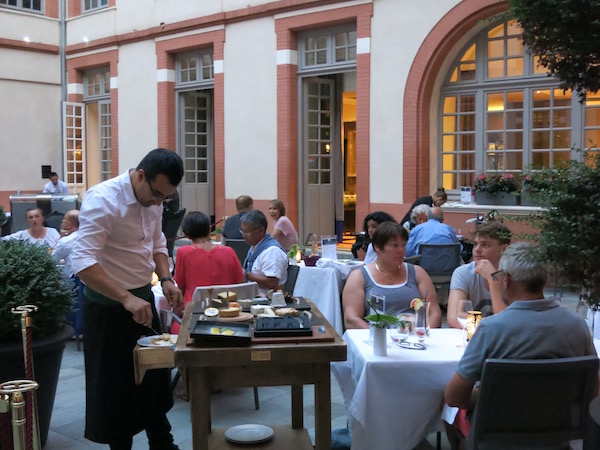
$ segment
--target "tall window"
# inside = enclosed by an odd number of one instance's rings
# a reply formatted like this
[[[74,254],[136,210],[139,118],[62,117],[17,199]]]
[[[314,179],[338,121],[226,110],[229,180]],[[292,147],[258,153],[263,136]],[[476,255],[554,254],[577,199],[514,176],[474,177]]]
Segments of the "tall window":
[[[530,55],[521,40],[522,31],[516,21],[505,21],[491,26],[474,37],[465,47],[448,73],[442,89],[439,113],[440,134],[439,147],[441,162],[441,181],[446,190],[457,190],[462,186],[469,186],[477,173],[512,173],[519,176],[527,167],[551,167],[559,162],[579,157],[571,148],[599,146],[600,142],[600,94],[590,95],[583,105],[572,94],[559,88],[559,80],[548,76],[544,69],[537,66],[537,58]]]
[[[83,8],[81,9],[85,12],[87,12],[107,7],[108,3],[108,0],[82,0]]]
[[[179,119],[180,129],[180,146],[182,150],[181,154],[184,161],[185,172],[184,177],[186,183],[193,184],[206,184],[210,182],[213,156],[212,152],[213,136],[212,113],[212,96],[211,90],[214,85],[214,66],[212,49],[204,49],[196,51],[177,55],[176,66],[176,88],[182,92],[179,97],[180,109]]]
[[[44,12],[44,5],[43,0],[0,0],[0,6],[12,7],[14,8],[23,10],[31,12]]]

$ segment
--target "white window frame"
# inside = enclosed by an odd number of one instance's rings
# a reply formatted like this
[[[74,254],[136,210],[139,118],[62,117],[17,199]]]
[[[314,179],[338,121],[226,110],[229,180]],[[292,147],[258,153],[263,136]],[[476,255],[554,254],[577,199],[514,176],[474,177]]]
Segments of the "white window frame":
[[[501,78],[487,78],[487,33],[502,22],[496,22],[480,32],[462,48],[445,76],[445,82],[441,89],[438,110],[438,162],[437,184],[444,186],[450,195],[459,193],[459,188],[468,180],[472,181],[475,174],[495,171],[488,169],[486,157],[487,149],[487,95],[491,93],[506,93],[512,91],[523,91],[523,129],[522,170],[503,170],[499,173],[511,172],[519,173],[527,169],[532,162],[533,152],[548,151],[550,154],[550,161],[553,161],[552,148],[545,150],[532,148],[533,117],[532,92],[537,89],[546,90],[558,89],[560,82],[559,80],[539,71],[535,66],[536,59],[524,48],[523,61],[523,77],[508,76]],[[452,154],[459,158],[458,147],[444,154],[444,137],[452,134],[447,129],[444,133],[444,100],[450,96],[472,95],[476,96],[475,117],[475,168],[461,168],[457,160],[454,168],[444,169],[444,156],[448,159]],[[584,142],[584,133],[589,127],[584,127],[585,105],[579,104],[576,94],[571,96],[570,148],[591,145]],[[465,52],[474,44],[476,45],[476,67],[474,79],[461,81],[459,76],[451,80]],[[572,150],[570,159],[579,159],[580,155]],[[509,131],[504,123],[503,133]],[[449,185],[451,179],[456,185]]]
[[[81,9],[84,13],[95,11],[101,9],[107,8],[108,6],[108,0],[82,0]]]
[[[355,69],[356,65],[356,43],[357,33],[355,24],[349,24],[347,25],[324,29],[312,30],[300,34],[298,41],[298,71],[305,73],[321,70],[324,67],[334,67],[338,70],[349,68]],[[321,63],[310,64],[306,64],[306,54],[314,51],[307,48],[308,39],[323,38],[327,41],[323,49],[326,53],[325,61]],[[336,36],[344,33],[348,34],[349,40],[346,45],[338,46],[336,42]],[[336,61],[336,50],[339,48],[345,48],[347,53],[345,61]]]
[[[33,13],[40,14],[44,14],[45,8],[45,0],[39,0],[39,9],[33,8],[35,0],[0,0],[0,7],[10,8]],[[23,5],[26,1],[31,5],[29,7]],[[9,4],[12,2],[13,4]]]

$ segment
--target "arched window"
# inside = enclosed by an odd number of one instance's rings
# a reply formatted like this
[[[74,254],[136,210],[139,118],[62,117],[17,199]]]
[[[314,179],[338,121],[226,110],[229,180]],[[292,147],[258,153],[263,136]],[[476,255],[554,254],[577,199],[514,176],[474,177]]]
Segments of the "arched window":
[[[448,190],[457,190],[462,186],[470,186],[477,173],[511,173],[518,177],[529,167],[550,167],[562,161],[581,157],[573,148],[593,147],[600,145],[600,94],[589,94],[584,104],[579,103],[577,96],[559,88],[560,81],[548,75],[544,68],[537,66],[537,58],[529,54],[520,39],[522,31],[515,20],[494,23],[475,36],[463,49],[447,74],[441,91],[439,113],[439,152],[442,184]]]

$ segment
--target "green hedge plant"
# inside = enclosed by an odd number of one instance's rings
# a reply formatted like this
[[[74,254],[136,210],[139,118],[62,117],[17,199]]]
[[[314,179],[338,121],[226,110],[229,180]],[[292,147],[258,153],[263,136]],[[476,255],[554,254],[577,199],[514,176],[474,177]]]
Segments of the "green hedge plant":
[[[18,341],[21,337],[21,329],[20,316],[10,312],[13,308],[27,304],[35,305],[39,308],[37,312],[31,313],[34,338],[52,334],[64,327],[67,313],[72,310],[75,299],[75,292],[71,281],[65,278],[55,261],[49,253],[47,247],[29,244],[14,240],[0,242],[0,324],[0,341]]]

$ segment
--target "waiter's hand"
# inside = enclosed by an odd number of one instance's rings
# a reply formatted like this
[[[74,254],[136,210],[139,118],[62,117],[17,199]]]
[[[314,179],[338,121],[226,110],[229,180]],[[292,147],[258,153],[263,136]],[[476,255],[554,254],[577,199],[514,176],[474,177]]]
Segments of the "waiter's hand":
[[[177,308],[183,304],[183,295],[180,289],[171,281],[166,281],[162,283],[163,294],[166,298],[169,305],[173,307],[174,309]]]
[[[148,301],[143,300],[133,295],[130,295],[123,301],[123,305],[127,311],[131,312],[133,316],[134,321],[147,327],[152,328],[153,315],[151,305]]]

